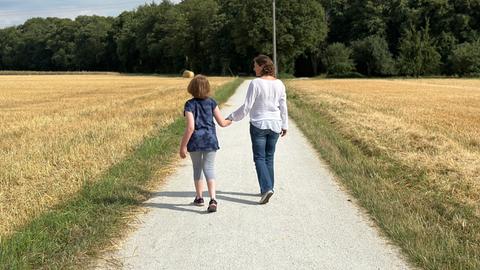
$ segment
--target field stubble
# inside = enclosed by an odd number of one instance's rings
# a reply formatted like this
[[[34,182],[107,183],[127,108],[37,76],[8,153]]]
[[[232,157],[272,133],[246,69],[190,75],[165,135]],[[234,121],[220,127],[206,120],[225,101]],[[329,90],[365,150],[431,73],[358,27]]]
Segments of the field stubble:
[[[292,80],[288,82],[291,114],[319,152],[323,155],[339,178],[389,237],[399,245],[413,262],[425,269],[479,269],[480,259],[480,80],[438,79],[396,80]]]
[[[381,151],[390,157],[412,167],[426,170],[432,185],[462,202],[477,207],[477,213],[480,218],[480,80],[468,80],[426,79],[424,80],[329,80],[293,81],[289,84],[313,103],[325,105],[332,118],[337,121],[342,133],[371,151]]]
[[[15,229],[46,209],[72,196],[84,185],[94,180],[103,172],[131,152],[143,139],[154,131],[171,123],[180,115],[184,102],[190,97],[186,90],[189,80],[180,78],[164,78],[148,76],[80,75],[47,75],[43,76],[0,76],[0,236],[10,235]],[[213,88],[232,80],[232,78],[213,78],[209,78]]]

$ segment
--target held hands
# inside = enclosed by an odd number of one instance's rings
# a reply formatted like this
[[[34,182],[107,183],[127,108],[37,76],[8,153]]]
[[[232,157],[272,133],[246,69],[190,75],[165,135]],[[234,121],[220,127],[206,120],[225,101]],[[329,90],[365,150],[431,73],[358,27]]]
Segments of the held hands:
[[[224,122],[223,120],[224,126],[222,127],[227,127],[231,125],[233,122],[232,115],[230,115],[224,119]]]
[[[227,127],[231,125],[233,121],[229,119],[225,119],[224,124],[223,128],[224,127]]]
[[[214,112],[214,117],[219,126],[223,127],[227,127],[232,124],[232,117],[230,114],[228,117],[224,118],[221,113],[219,107],[218,109],[218,106],[214,109],[213,114]]]
[[[281,134],[280,132],[281,136],[282,137],[286,136],[287,132],[287,129],[282,129]]]
[[[187,148],[185,147],[181,147],[179,153],[179,154],[182,159],[186,158],[187,154]]]

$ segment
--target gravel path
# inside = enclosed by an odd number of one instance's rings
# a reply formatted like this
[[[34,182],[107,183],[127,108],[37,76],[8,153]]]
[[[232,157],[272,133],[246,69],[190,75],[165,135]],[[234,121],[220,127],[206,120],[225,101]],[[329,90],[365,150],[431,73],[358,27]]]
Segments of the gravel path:
[[[258,205],[259,190],[254,167],[248,130],[248,118],[227,128],[218,128],[220,147],[216,160],[218,212],[211,214],[206,213],[206,207],[198,207],[191,204],[194,196],[191,161],[187,159],[180,162],[178,170],[168,178],[165,184],[144,206],[150,210],[143,216],[137,230],[126,239],[121,249],[111,256],[119,263],[113,268],[136,269],[341,269],[410,269],[397,250],[385,240],[358,207],[349,200],[349,196],[337,185],[324,162],[320,158],[291,120],[288,136],[278,140],[276,156],[276,192],[267,205]],[[249,81],[243,83],[222,110],[225,116],[243,103]],[[205,199],[208,204],[208,195],[205,191]]]

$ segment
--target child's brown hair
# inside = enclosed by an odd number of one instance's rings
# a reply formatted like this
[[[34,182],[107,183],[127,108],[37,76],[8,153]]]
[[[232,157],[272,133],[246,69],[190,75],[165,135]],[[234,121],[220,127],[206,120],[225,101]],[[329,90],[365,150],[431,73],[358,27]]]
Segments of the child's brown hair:
[[[202,75],[196,75],[190,82],[187,89],[190,94],[195,98],[205,99],[209,96],[211,88],[208,80],[206,76]]]

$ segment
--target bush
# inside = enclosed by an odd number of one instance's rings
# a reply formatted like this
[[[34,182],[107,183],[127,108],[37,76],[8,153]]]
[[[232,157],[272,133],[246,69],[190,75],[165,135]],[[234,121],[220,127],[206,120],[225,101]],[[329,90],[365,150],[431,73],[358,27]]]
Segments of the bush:
[[[354,63],[351,58],[352,50],[341,43],[333,43],[326,48],[325,53],[322,58],[322,61],[325,66],[327,71],[327,75],[333,75],[344,74],[350,72],[354,70]]]
[[[361,40],[354,41],[352,44],[353,52],[353,56],[357,69],[359,72],[368,76],[384,76],[395,75],[394,61],[388,47],[386,40],[382,37],[374,35],[375,36],[370,36]]]
[[[451,65],[453,73],[462,76],[474,76],[480,73],[480,40],[470,43],[463,43],[456,46],[449,58]]]

